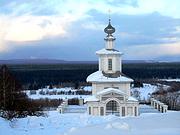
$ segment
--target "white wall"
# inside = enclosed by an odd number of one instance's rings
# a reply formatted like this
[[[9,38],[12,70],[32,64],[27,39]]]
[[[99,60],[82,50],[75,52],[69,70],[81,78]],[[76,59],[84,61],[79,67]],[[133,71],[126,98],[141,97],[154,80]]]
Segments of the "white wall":
[[[96,93],[101,91],[105,89],[103,88],[110,87],[117,87],[124,92],[129,96],[130,96],[130,83],[92,83],[92,94],[95,95],[96,95]]]
[[[114,41],[110,40],[109,40],[105,42],[106,49],[113,49],[114,47]]]
[[[125,116],[135,116],[135,107],[137,107],[137,116],[139,113],[139,108],[138,110],[139,106],[139,105],[136,101],[136,103],[127,102],[125,101],[124,103],[118,102],[120,107],[119,110],[120,116],[122,116],[122,107],[125,107]],[[91,115],[100,115],[100,107],[104,107],[104,114],[106,114],[106,103],[109,103],[107,102],[88,102],[87,104],[88,108],[87,106],[87,110],[89,113],[89,107],[91,107]]]
[[[112,54],[114,55],[100,55],[99,58],[99,70],[102,71],[106,72],[107,73],[114,73],[118,71],[122,72],[121,71],[122,68],[121,65],[122,67],[121,63],[121,59],[120,55],[116,55]],[[112,59],[112,69],[110,72],[108,69],[108,59]]]

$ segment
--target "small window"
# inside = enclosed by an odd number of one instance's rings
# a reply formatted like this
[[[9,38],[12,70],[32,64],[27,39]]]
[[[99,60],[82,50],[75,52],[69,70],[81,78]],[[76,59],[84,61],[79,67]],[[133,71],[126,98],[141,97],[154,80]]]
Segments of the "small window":
[[[122,116],[125,116],[125,107],[122,107]]]
[[[89,107],[89,115],[91,115],[91,107]]]
[[[108,70],[112,70],[112,59],[108,59]]]
[[[100,115],[103,116],[104,114],[104,107],[100,107]]]
[[[136,117],[137,115],[137,107],[134,108],[135,114]]]

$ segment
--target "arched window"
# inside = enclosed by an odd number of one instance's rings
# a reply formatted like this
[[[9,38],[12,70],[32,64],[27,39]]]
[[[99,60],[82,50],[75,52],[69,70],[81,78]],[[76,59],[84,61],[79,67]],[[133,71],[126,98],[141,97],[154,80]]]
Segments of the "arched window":
[[[109,114],[116,114],[114,115],[119,116],[119,104],[114,100],[109,101],[106,105],[106,112],[107,116]]]

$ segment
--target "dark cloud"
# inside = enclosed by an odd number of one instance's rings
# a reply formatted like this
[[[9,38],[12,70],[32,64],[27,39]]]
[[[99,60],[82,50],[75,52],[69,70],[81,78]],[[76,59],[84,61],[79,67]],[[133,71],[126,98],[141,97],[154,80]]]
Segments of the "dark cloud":
[[[94,22],[95,21],[106,26],[108,23],[108,15],[100,12],[94,9],[86,13],[90,16],[89,18],[75,21],[69,27],[67,32],[70,37],[50,37],[39,41],[22,43],[16,47],[11,51],[7,53],[0,53],[0,59],[17,58],[28,58],[32,57],[39,58],[51,58],[55,59],[76,60],[93,60],[97,59],[94,52],[104,47],[105,41],[103,40],[106,35],[103,30],[97,29],[98,30],[83,28],[82,24]],[[116,32],[114,35],[116,38],[116,48],[120,49],[133,46],[140,45],[146,45],[170,43],[177,42],[174,40],[170,40],[170,38],[176,38],[180,37],[180,33],[176,32],[176,27],[180,25],[180,19],[170,18],[172,17],[162,16],[159,12],[155,12],[150,14],[134,15],[129,15],[117,13],[111,15],[111,19],[112,25],[116,28]],[[53,8],[47,8],[47,5],[35,5],[35,3],[41,3],[30,0],[26,0],[22,1],[20,0],[12,4],[20,4],[22,5],[25,4],[23,8],[25,8],[27,1],[29,5],[25,11],[22,10],[20,13],[30,12],[34,15],[47,15],[56,14],[56,12]],[[139,6],[137,0],[130,0],[124,1],[114,0],[113,2],[108,4],[119,5],[119,6],[126,5],[135,7]],[[0,5],[1,6],[0,11],[6,13],[12,12],[16,9],[11,9],[7,1],[3,1]],[[45,27],[52,22],[48,20],[40,24],[43,27]],[[155,58],[158,60],[165,59],[165,56]],[[10,43],[6,45],[12,46],[16,46],[16,43]],[[172,60],[180,58],[178,56],[173,56]],[[52,7],[51,3],[48,3],[50,7]],[[171,60],[171,55],[167,57]],[[128,55],[126,58],[128,59]]]
[[[180,37],[180,33],[175,33],[176,29],[175,28],[180,25],[180,19],[175,19],[173,18],[160,15],[158,12],[155,12],[151,14],[137,15],[128,15],[114,14],[111,16],[111,20],[112,24],[116,27],[116,31],[115,35],[119,36],[116,38],[120,38],[120,43],[124,45],[131,45],[150,44],[167,43],[171,43],[175,41],[169,40],[162,40],[165,38]],[[107,20],[108,16],[94,10],[88,13],[97,21],[104,23],[104,20]],[[127,35],[125,35],[121,34],[119,33],[123,33]]]

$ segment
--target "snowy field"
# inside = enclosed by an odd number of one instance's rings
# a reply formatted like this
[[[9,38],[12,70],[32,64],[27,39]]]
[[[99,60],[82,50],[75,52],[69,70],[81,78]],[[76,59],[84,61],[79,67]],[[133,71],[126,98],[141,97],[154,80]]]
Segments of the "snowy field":
[[[67,114],[60,114],[55,111],[49,111],[47,117],[30,117],[18,119],[12,122],[7,121],[0,117],[0,135],[180,135],[180,112],[173,112],[169,111],[168,113],[144,113],[137,117],[126,117],[122,118],[114,116],[90,116],[86,114],[75,114],[71,113]]]
[[[75,128],[72,130],[70,130],[66,133],[63,135],[180,135],[180,112],[167,112],[169,113],[160,114],[162,113],[154,114],[148,114],[150,113],[142,114],[142,115],[138,117],[134,117],[118,118],[114,120],[110,121],[106,123],[98,124],[100,125],[89,126],[82,128]]]
[[[161,81],[174,82],[180,82],[180,79],[178,78],[176,79],[160,79]]]
[[[30,94],[30,90],[26,91],[27,94],[29,98],[34,99],[46,98],[51,99],[67,99],[78,98],[82,98],[84,99],[90,96],[91,95],[77,95],[72,93],[75,93],[77,90],[70,87],[66,87],[64,88],[52,88],[54,89],[45,88],[36,90],[36,93],[34,94]],[[89,91],[91,91],[91,88],[93,87],[89,86],[85,86],[87,87],[82,87],[82,90]],[[62,92],[65,94],[58,94],[58,92],[59,93]],[[69,96],[68,92],[71,91],[71,93]],[[55,92],[52,94],[49,93],[53,92]],[[57,93],[57,94],[54,94],[54,93]],[[40,94],[43,93],[45,94]]]
[[[46,98],[51,99],[66,99],[79,98],[83,98],[84,99],[89,97],[90,96],[92,95],[41,95],[37,94],[35,95],[30,95],[29,98],[34,99]]]
[[[66,99],[77,98],[82,98],[84,99],[90,96],[91,95],[67,95],[68,91],[76,92],[78,90],[75,90],[70,87],[65,87],[67,88],[56,88],[50,89],[46,88],[40,89],[36,91],[36,94],[30,94],[30,91],[26,91],[28,95],[29,98],[34,99],[46,98],[53,99],[63,99],[68,98]],[[139,91],[140,93],[140,99],[143,100],[145,99],[146,100],[148,99],[149,95],[150,94],[157,90],[157,86],[155,85],[148,84],[144,83],[142,88],[133,88],[131,89],[132,93],[134,91]],[[66,93],[62,95],[61,94],[51,95],[47,94],[43,95],[39,93],[42,91],[44,92],[44,93],[56,91],[56,92],[60,92],[62,91]],[[88,86],[81,88],[86,91],[91,91],[92,87],[91,86]]]
[[[144,83],[143,86],[144,87],[136,88],[132,88],[131,90],[132,92],[137,91],[141,92],[140,93],[140,100],[145,100],[143,99],[147,100],[149,96],[149,94],[150,94],[157,90],[157,86],[155,85],[148,84]]]

